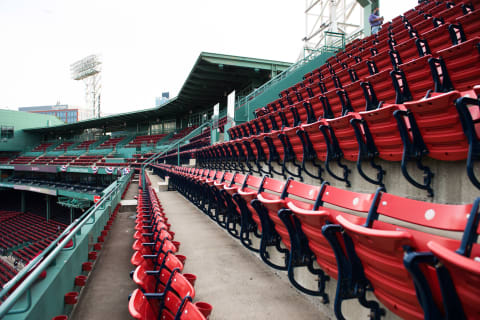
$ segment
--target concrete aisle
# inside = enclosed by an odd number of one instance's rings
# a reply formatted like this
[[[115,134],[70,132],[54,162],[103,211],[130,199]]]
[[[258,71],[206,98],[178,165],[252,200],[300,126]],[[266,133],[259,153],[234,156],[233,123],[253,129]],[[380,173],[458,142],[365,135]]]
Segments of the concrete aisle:
[[[85,287],[78,304],[71,318],[75,320],[102,320],[109,319],[113,320],[132,319],[129,314],[128,309],[128,295],[137,287],[133,281],[129,276],[129,273],[133,268],[130,263],[130,259],[133,253],[132,247],[134,230],[135,225],[133,215],[135,215],[135,206],[128,210],[119,212],[107,237],[98,259]],[[132,199],[138,192],[138,184],[132,182],[126,194],[125,199]]]
[[[187,257],[184,273],[193,273],[198,277],[195,285],[196,293],[196,301],[204,301],[213,305],[213,313],[209,320],[272,319],[329,319],[319,308],[319,302],[300,293],[290,285],[285,272],[279,272],[272,269],[262,262],[258,255],[247,250],[236,240],[181,195],[177,192],[165,191],[157,193],[171,225],[171,230],[175,232],[175,240],[182,242],[179,253]],[[157,176],[150,175],[152,186],[157,186],[157,182],[162,180]]]

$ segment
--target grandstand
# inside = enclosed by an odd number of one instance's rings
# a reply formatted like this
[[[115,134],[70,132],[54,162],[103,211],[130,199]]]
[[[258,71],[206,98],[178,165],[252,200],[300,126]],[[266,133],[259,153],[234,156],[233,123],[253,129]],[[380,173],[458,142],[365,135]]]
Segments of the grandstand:
[[[0,319],[66,319],[70,318],[203,319],[214,319],[299,319],[322,318],[353,319],[479,319],[480,257],[479,228],[478,131],[480,100],[480,0],[464,1],[425,1],[385,23],[377,34],[356,34],[345,42],[333,43],[295,64],[201,52],[177,97],[159,107],[64,124],[49,116],[0,110],[0,125],[15,125],[14,134],[0,148],[0,303]],[[233,91],[236,99],[226,98]]]

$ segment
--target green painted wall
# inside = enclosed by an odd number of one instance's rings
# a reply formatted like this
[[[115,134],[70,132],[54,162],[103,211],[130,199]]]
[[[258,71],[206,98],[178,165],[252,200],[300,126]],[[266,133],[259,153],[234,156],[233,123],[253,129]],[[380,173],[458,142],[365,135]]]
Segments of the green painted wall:
[[[310,61],[304,64],[297,69],[293,71],[285,78],[274,84],[264,92],[260,94],[235,111],[235,120],[237,124],[250,120],[254,118],[254,110],[264,106],[268,103],[279,98],[279,94],[282,90],[286,89],[303,80],[303,76],[307,73],[323,65],[329,57],[333,55],[333,52],[325,52],[315,57]]]
[[[0,110],[0,126],[14,126],[14,137],[5,141],[0,140],[0,151],[17,151],[21,152],[30,150],[40,143],[42,137],[37,135],[28,134],[22,131],[23,129],[59,125],[63,124],[63,122],[55,116],[8,110]]]

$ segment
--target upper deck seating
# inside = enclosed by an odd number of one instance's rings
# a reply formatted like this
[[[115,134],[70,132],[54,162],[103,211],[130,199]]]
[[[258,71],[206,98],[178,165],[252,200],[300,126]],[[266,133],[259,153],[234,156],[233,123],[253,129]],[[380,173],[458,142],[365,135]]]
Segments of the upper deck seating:
[[[149,135],[137,136],[124,147],[139,147],[143,145],[151,146],[155,146],[158,142],[166,136],[166,134],[160,134],[156,135]]]
[[[46,165],[53,161],[53,160],[57,158],[54,156],[40,156],[31,162],[32,165]]]
[[[55,151],[63,150],[65,151],[71,146],[75,143],[70,141],[65,141],[67,142],[64,142],[57,146],[54,150]]]
[[[10,164],[28,164],[37,158],[36,156],[20,156],[14,159],[15,160],[10,161]]]
[[[88,150],[92,144],[93,144],[98,141],[96,140],[92,139],[94,140],[87,140],[82,142],[73,148],[76,150]]]
[[[97,145],[97,149],[104,149],[115,148],[118,143],[122,141],[125,137],[118,137],[116,138],[111,138],[104,142],[98,146]]]
[[[54,144],[52,143],[43,143],[35,147],[32,151],[33,152],[45,152],[47,148],[48,148]]]

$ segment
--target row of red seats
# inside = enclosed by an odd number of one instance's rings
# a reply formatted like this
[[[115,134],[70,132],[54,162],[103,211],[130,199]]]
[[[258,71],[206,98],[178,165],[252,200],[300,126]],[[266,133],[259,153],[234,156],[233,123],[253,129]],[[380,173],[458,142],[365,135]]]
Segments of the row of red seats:
[[[27,164],[34,160],[37,157],[35,156],[20,156],[10,161],[10,164]]]
[[[193,126],[187,127],[181,130],[177,133],[171,136],[169,140],[175,140],[180,139],[184,137],[194,130],[199,126],[195,125]]]
[[[379,301],[393,313],[405,319],[437,319],[446,318],[450,315],[460,319],[476,319],[480,314],[478,300],[480,280],[480,246],[476,242],[479,231],[479,198],[472,204],[460,205],[438,204],[409,199],[386,193],[382,187],[375,194],[353,192],[330,186],[327,182],[317,186],[305,184],[291,179],[280,181],[267,176],[261,177],[230,172],[160,165],[155,165],[153,171],[169,176],[173,186],[191,199],[210,199],[206,205],[225,204],[223,208],[213,205],[215,219],[227,221],[223,226],[238,237],[247,248],[257,251],[267,264],[281,270],[287,270],[292,285],[304,293],[323,297],[325,303],[329,299],[324,290],[326,280],[330,277],[337,279],[337,294],[334,307],[337,318],[344,319],[341,309],[343,300],[356,298],[364,306],[371,309],[372,318],[379,320],[383,312],[377,302],[367,300],[365,295],[370,289]],[[319,290],[307,289],[295,279],[295,270],[299,267],[306,267],[313,274],[319,277]],[[285,254],[285,265],[279,265],[271,261],[267,250],[276,249]],[[261,247],[251,248],[250,234],[261,236]],[[240,230],[234,233],[228,221],[234,221],[234,216],[240,219]],[[462,240],[452,239],[450,232],[463,234]],[[315,269],[314,260],[321,269]]]
[[[104,149],[111,148],[115,148],[118,143],[122,141],[125,137],[119,137],[117,138],[111,138],[101,144],[96,148],[99,149]]]
[[[13,253],[26,262],[27,262],[36,255],[39,251],[43,250],[58,232],[61,232],[66,226],[60,222],[52,221],[47,222],[44,218],[38,216],[30,213],[21,213],[19,212],[15,215],[9,215],[8,219],[3,220],[0,226],[0,247],[7,249],[26,243],[30,243],[28,246]],[[43,243],[46,239],[48,243]],[[31,250],[27,248],[31,246]]]
[[[57,146],[54,150],[54,151],[58,151],[62,150],[66,151],[70,146],[74,144],[74,142],[70,142],[66,141],[68,142],[64,142]]]
[[[91,140],[86,140],[77,145],[74,149],[77,150],[88,150],[90,146],[96,142],[98,141],[94,139]]]
[[[135,252],[131,259],[132,263],[136,268],[131,277],[140,288],[134,291],[129,299],[129,313],[136,319],[180,319],[189,320],[206,319],[208,314],[204,315],[201,310],[203,306],[210,306],[203,302],[191,303],[195,296],[194,281],[196,276],[182,273],[186,257],[174,254],[179,250],[180,242],[173,241],[174,233],[170,229],[167,218],[147,176],[146,179],[147,185],[140,185],[138,198],[135,240],[133,247]]]
[[[304,76],[305,80],[280,93],[281,98],[268,104],[265,109],[258,109],[258,113],[262,115],[303,101],[308,96],[312,97],[318,94],[319,90],[323,93],[343,86],[374,73],[406,63],[414,58],[439,51],[448,47],[450,43],[456,44],[475,37],[479,35],[478,22],[478,12],[471,14],[475,5],[479,7],[480,3],[462,3],[455,5],[450,2],[439,2],[435,8],[439,13],[430,14],[423,11],[415,11],[415,18],[398,17],[388,24],[376,35],[372,35],[362,40],[358,39],[349,44],[345,50],[328,59],[326,64]],[[423,25],[418,27],[419,21]],[[312,86],[311,91],[307,90]]]
[[[35,152],[45,152],[47,148],[51,146],[54,143],[43,143],[35,147],[32,151]]]
[[[92,165],[104,158],[104,156],[102,155],[84,155],[79,157],[69,164],[72,165],[80,165],[85,166]]]
[[[138,136],[127,144],[125,147],[139,147],[143,145],[145,145],[150,146],[148,145],[154,146],[162,139],[167,135],[165,134],[159,134],[155,135],[148,135]]]
[[[285,162],[295,162],[299,172],[287,172],[300,178],[302,170],[313,177],[321,177],[306,170],[305,161],[323,161],[328,172],[334,178],[348,182],[348,169],[344,167],[343,175],[335,175],[329,169],[329,162],[343,160],[356,161],[360,175],[370,182],[383,186],[383,168],[374,165],[378,172],[377,178],[368,177],[361,168],[362,160],[373,161],[376,157],[389,161],[401,161],[402,170],[408,182],[433,194],[431,186],[432,172],[421,163],[423,155],[443,161],[467,160],[467,173],[473,184],[480,189],[480,183],[474,174],[472,161],[477,160],[478,136],[477,120],[479,102],[478,98],[480,75],[476,70],[480,67],[480,34],[461,39],[460,43],[449,36],[448,29],[440,27],[422,34],[417,40],[412,39],[392,50],[380,51],[370,63],[364,63],[362,74],[364,78],[356,76],[344,81],[331,68],[329,77],[318,82],[318,92],[308,99],[297,92],[300,101],[232,128],[229,132],[233,140],[234,147],[219,148],[225,157],[249,157],[257,163],[263,161],[270,167],[273,160],[282,166],[282,175],[286,174]],[[407,170],[408,160],[416,161],[423,170],[427,178],[424,183],[416,181]],[[218,152],[209,147],[203,150],[201,156],[211,159],[218,157]],[[479,9],[457,18],[478,20]],[[417,50],[414,43],[425,43],[426,51]],[[439,46],[433,44],[442,34],[444,38]],[[426,34],[434,34],[427,40],[421,37]],[[355,73],[355,66],[347,70]],[[430,51],[429,46],[440,51]]]
[[[0,288],[1,288],[17,274],[17,270],[16,270],[11,266],[7,263],[1,259],[0,260]]]

